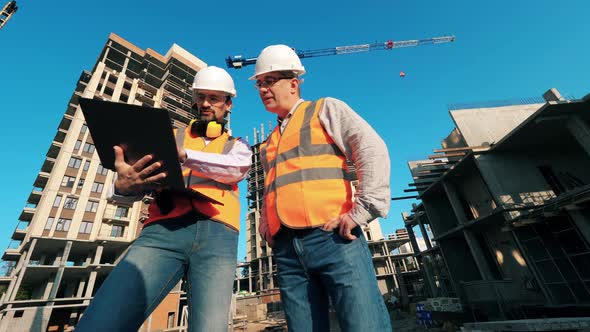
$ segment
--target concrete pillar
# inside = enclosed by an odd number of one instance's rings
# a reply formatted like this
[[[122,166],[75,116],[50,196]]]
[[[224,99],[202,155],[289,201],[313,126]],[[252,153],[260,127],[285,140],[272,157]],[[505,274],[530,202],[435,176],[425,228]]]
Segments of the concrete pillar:
[[[139,80],[137,79],[133,79],[133,82],[130,91],[130,95],[128,101],[129,104],[134,104],[137,91],[139,83]]]
[[[79,281],[78,289],[76,294],[75,296],[79,298],[79,297],[83,297],[84,289],[86,285],[86,281],[83,279]]]
[[[456,190],[453,185],[443,180],[443,186],[447,195],[449,201],[456,217],[458,221],[458,224],[464,224],[468,221],[466,216],[464,212]]]
[[[248,273],[248,277],[249,293],[252,293],[253,291],[253,278],[251,265],[250,265]]]
[[[590,220],[581,213],[580,211],[576,210],[571,210],[573,211],[568,211],[568,213],[572,219],[574,223],[578,228],[580,232],[587,242],[588,243],[590,243]]]
[[[103,250],[104,248],[102,244],[100,245],[98,245],[98,246],[95,253],[94,260],[94,265],[99,265],[102,256]]]
[[[422,260],[422,265],[424,273],[424,276],[430,289],[432,298],[433,297],[438,297],[439,295],[438,288],[434,280],[433,275],[431,264],[432,260],[430,256],[425,256]]]
[[[432,246],[427,232],[423,223],[422,222],[421,217],[417,216],[417,221],[421,231],[423,238],[428,250],[432,249]]]
[[[473,258],[479,271],[481,275],[483,280],[494,280],[488,265],[484,257],[482,249],[474,235],[472,231],[466,229],[462,231],[469,247]]]
[[[258,272],[258,291],[262,291],[263,289],[263,258],[259,258],[261,259],[258,259],[258,263],[259,267]]]
[[[494,280],[483,254],[482,249],[471,230],[464,229],[463,234],[470,249],[470,251],[483,280]],[[460,224],[464,224],[468,221],[462,209],[458,195],[453,185],[443,181],[443,185],[455,214]]]
[[[44,293],[42,298],[46,300],[49,298],[52,289],[54,284],[54,280],[50,277],[48,281],[47,281]]]
[[[93,289],[96,281],[97,273],[96,271],[92,271],[90,274],[88,281],[88,283],[84,296],[85,298],[89,298],[92,297]],[[86,305],[90,303],[90,300],[84,300],[84,304],[86,304]]]
[[[28,263],[37,243],[37,239],[35,237],[31,242],[28,252],[23,252],[25,255],[25,259],[21,263],[21,269],[15,282],[11,282],[7,290],[6,294],[10,294],[7,301],[14,301],[19,288],[22,282],[22,280],[26,272]]]
[[[155,108],[159,108],[161,107],[161,103],[163,99],[164,88],[158,88],[156,94],[154,97],[155,104],[154,105]]]
[[[571,133],[576,139],[580,145],[585,151],[590,156],[590,127],[581,119],[579,115],[574,115],[572,119],[567,122],[567,126]]]
[[[409,298],[407,290],[407,285],[406,287],[405,281],[402,274],[398,272],[394,264],[395,272],[396,270],[395,276],[397,277],[393,279],[398,279],[397,281],[400,292],[401,302],[404,306],[408,304],[409,302]]]
[[[270,285],[269,289],[274,289],[274,279],[272,276],[274,275],[273,268],[273,256],[268,256],[269,266],[270,272],[269,277],[270,281]]]
[[[105,63],[101,61],[97,63],[96,68],[91,78],[88,83],[86,88],[83,94],[83,97],[87,98],[91,98],[94,96],[94,92],[97,88],[101,78],[101,76],[105,68]],[[106,58],[106,54],[108,53],[109,49],[107,48],[105,52],[105,60]]]
[[[413,251],[415,254],[419,254],[421,252],[417,243],[413,229],[410,225],[406,225],[405,227],[407,231]]]
[[[115,102],[119,102],[120,98],[125,81],[126,77],[126,75],[122,71],[118,76],[113,93],[112,99],[111,100]],[[129,59],[126,59],[125,63],[125,67],[126,65]]]
[[[54,280],[54,284],[52,288],[51,292],[49,296],[49,300],[53,300],[55,297],[59,288],[70,251],[72,246],[72,241],[67,241],[60,260],[59,267]]]

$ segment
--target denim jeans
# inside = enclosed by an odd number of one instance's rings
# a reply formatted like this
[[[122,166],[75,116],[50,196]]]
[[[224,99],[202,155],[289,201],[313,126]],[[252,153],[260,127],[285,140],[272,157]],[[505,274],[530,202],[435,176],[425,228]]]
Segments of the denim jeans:
[[[351,232],[359,238],[352,241],[342,239],[337,232],[327,232],[319,228],[304,230],[295,230],[281,229],[274,239],[273,251],[277,266],[277,276],[288,326],[290,332],[329,331],[329,299],[335,309],[340,328],[344,332],[363,332],[392,331],[390,320],[383,298],[378,288],[371,255],[361,229],[357,227]]]
[[[76,332],[101,331],[126,332],[137,331],[145,320],[183,276],[186,276],[189,312],[188,331],[220,331],[227,332],[229,311],[236,265],[238,232],[221,223],[209,220],[196,220],[196,216],[187,216],[147,225],[122,259],[110,274],[97,292],[76,328]]]

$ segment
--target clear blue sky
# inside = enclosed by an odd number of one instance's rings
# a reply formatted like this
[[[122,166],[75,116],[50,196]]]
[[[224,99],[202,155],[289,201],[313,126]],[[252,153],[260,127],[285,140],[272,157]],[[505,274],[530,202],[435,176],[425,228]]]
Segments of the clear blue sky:
[[[0,32],[0,113],[3,119],[0,123],[0,173],[5,178],[0,194],[0,251],[7,247],[10,238],[81,71],[92,68],[110,32],[114,32],[143,49],[150,48],[164,54],[175,42],[210,65],[223,66],[225,56],[239,54],[255,57],[266,45],[280,43],[304,50],[369,43],[378,41],[418,39],[454,34],[458,40],[450,44],[357,54],[304,59],[307,74],[301,91],[307,100],[329,95],[344,100],[374,127],[388,145],[392,164],[392,196],[401,196],[411,179],[406,161],[425,158],[454,127],[445,105],[450,103],[487,101],[540,95],[553,86],[564,95],[582,96],[590,92],[590,47],[587,42],[590,31],[587,14],[590,10],[590,2],[583,0],[561,1],[396,1],[294,1],[289,3],[282,1],[199,2],[179,1],[42,1],[20,0],[19,10]],[[235,100],[232,125],[235,134],[252,138],[252,128],[275,119],[261,105],[251,81],[247,81],[253,70],[252,66],[230,71],[237,84],[238,96]],[[393,202],[389,217],[381,222],[385,234],[402,227],[400,213],[410,209],[412,201]],[[245,226],[238,251],[240,260],[245,256]],[[405,78],[398,77],[401,70],[407,74]]]

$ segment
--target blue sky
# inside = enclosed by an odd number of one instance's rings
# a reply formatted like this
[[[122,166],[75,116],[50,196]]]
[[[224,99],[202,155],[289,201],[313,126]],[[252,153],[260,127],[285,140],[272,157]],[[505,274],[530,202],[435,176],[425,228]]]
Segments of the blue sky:
[[[562,1],[396,1],[319,1],[273,2],[265,0],[253,2],[125,1],[103,1],[96,3],[81,1],[34,1],[18,0],[19,10],[0,32],[0,113],[3,119],[0,123],[0,173],[5,179],[0,194],[0,251],[7,247],[13,231],[81,71],[92,68],[110,32],[114,32],[143,49],[151,48],[164,55],[175,42],[210,65],[224,66],[224,59],[229,55],[256,56],[266,45],[282,43],[304,50],[395,40],[419,39],[454,34],[457,38],[454,43],[394,50],[305,59],[306,74],[301,94],[307,99],[329,96],[344,100],[374,127],[388,145],[392,166],[392,196],[401,196],[411,179],[406,160],[424,159],[454,127],[447,110],[448,103],[488,101],[537,96],[554,86],[564,95],[581,97],[590,92],[590,47],[587,42],[590,31],[586,13],[590,11],[590,2],[582,0]],[[254,70],[251,66],[240,70],[231,70],[238,92],[232,117],[233,134],[252,137],[252,128],[274,121],[274,117],[262,107],[251,81],[246,80]],[[389,217],[381,222],[384,233],[391,233],[402,226],[400,214],[410,209],[412,201],[393,201]],[[245,257],[245,230],[240,237],[239,258]],[[401,70],[407,74],[405,78],[398,77]]]

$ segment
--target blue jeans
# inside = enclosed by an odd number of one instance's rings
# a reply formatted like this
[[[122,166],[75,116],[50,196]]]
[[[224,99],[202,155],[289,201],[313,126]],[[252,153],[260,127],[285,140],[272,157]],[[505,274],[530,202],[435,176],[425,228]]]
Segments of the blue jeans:
[[[319,228],[304,230],[288,230],[283,227],[274,238],[273,251],[277,266],[277,276],[288,326],[290,332],[311,331],[323,332],[329,330],[329,298],[336,311],[340,327],[343,332],[363,332],[392,331],[390,320],[383,298],[378,288],[371,255],[366,241],[359,226],[351,232],[359,238],[353,241],[342,239],[337,232],[327,232]]]
[[[137,331],[145,320],[183,276],[186,276],[189,312],[188,331],[228,331],[228,318],[236,266],[238,232],[221,223],[209,220],[196,220],[196,216],[186,216],[180,218],[147,225],[124,257],[106,279],[76,327],[76,332],[99,331]]]

